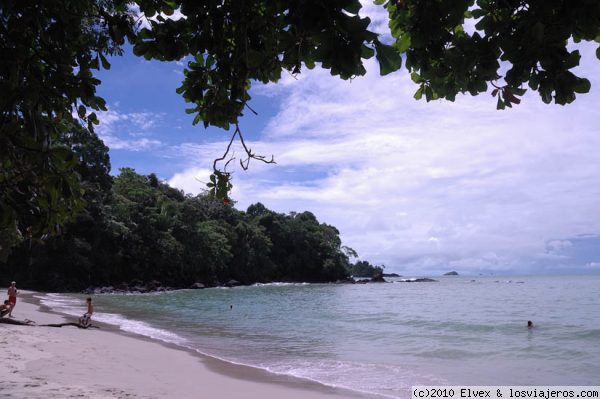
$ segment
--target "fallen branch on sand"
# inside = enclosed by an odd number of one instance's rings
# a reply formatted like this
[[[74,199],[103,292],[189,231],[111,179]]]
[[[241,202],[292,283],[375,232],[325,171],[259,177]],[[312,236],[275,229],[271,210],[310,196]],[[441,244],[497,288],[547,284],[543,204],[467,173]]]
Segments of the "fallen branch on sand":
[[[11,324],[15,325],[19,325],[36,326],[35,322],[32,321],[27,319],[23,320],[23,321],[10,318],[0,318],[0,323]]]
[[[48,327],[53,327],[74,326],[82,329],[93,328],[98,328],[100,327],[91,325],[86,327],[82,326],[77,323],[71,322],[66,323],[48,324],[38,325],[33,321],[26,319],[22,321],[20,320],[9,318],[0,318],[0,323],[29,326]]]
[[[40,325],[38,326],[57,327],[70,326],[74,326],[82,329],[93,328],[98,328],[100,327],[91,325],[87,326],[83,326],[77,323],[71,322],[67,323],[49,324]]]

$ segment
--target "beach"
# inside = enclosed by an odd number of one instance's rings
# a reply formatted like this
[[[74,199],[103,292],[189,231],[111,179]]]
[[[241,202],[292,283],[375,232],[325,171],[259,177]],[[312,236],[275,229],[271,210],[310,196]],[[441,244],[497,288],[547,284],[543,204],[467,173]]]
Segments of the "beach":
[[[80,329],[73,326],[56,327],[26,326],[0,324],[0,342],[4,367],[4,372],[0,382],[0,396],[14,398],[157,398],[167,396],[177,398],[245,398],[328,399],[361,397],[354,393],[329,387],[303,380],[269,373],[249,367],[231,364],[130,334],[119,333],[109,325],[102,325],[98,328]],[[41,324],[72,322],[76,318],[43,311],[30,292],[20,296],[14,314],[17,320],[29,319]]]
[[[34,327],[0,324],[0,343],[5,371],[0,381],[0,398],[86,397],[91,398],[155,398],[168,396],[179,398],[410,398],[413,385],[595,385],[600,371],[600,338],[598,298],[600,291],[600,276],[466,277],[437,277],[433,283],[345,284],[298,284],[280,283],[232,288],[215,288],[142,294],[93,295],[95,329]],[[75,321],[86,310],[84,294],[21,293],[13,316],[43,324]],[[527,328],[527,320],[533,320],[534,328]]]

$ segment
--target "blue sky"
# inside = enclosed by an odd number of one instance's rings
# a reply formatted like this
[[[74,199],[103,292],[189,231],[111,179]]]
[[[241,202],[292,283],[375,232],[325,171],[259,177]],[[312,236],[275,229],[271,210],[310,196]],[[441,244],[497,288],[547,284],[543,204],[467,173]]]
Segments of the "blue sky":
[[[520,106],[504,111],[495,110],[495,99],[488,94],[458,97],[456,103],[414,101],[415,87],[405,70],[381,78],[376,63],[367,61],[367,76],[343,82],[323,70],[304,71],[297,79],[285,74],[278,84],[253,86],[251,106],[259,113],[243,116],[241,129],[254,152],[275,157],[277,165],[252,164],[248,172],[233,167],[236,207],[241,210],[258,201],[279,212],[308,210],[340,230],[344,244],[357,250],[362,259],[386,266],[386,270],[405,274],[434,275],[454,269],[463,274],[600,273],[600,125],[597,108],[600,98],[600,65],[591,46],[582,46],[582,64],[579,70],[592,81],[592,91],[568,106],[544,105],[536,93],[526,93]],[[189,193],[200,193],[214,159],[222,155],[230,134],[221,130],[191,125],[192,117],[184,113],[185,103],[175,92],[182,79],[183,62],[149,62],[128,53],[112,60],[112,70],[102,73],[99,93],[108,101],[109,111],[102,114],[98,132],[109,147],[114,174],[122,166],[131,166],[141,173],[152,173]],[[365,7],[376,31],[386,35],[386,16],[372,5]]]

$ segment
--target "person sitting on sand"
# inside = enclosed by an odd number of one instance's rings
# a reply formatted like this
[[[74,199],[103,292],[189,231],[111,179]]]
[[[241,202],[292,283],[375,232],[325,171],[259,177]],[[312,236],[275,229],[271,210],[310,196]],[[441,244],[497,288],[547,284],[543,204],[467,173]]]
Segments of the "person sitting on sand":
[[[92,297],[88,297],[86,300],[87,304],[87,311],[83,316],[79,318],[79,325],[82,327],[86,328],[90,326],[91,324],[91,317],[93,313]]]
[[[5,315],[9,314],[12,307],[10,304],[11,303],[7,300],[6,299],[2,305],[0,305],[0,317],[4,317]]]

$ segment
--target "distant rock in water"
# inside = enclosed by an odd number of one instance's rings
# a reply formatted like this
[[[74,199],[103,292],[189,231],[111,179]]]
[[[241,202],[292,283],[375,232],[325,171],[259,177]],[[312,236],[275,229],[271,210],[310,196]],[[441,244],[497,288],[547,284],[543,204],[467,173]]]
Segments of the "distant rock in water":
[[[404,279],[399,281],[401,282],[405,282],[409,283],[418,282],[437,282],[439,281],[429,278],[415,278],[411,279]]]
[[[452,272],[448,272],[443,275],[445,276],[458,276],[459,274],[455,271],[450,271]]]
[[[350,277],[345,279],[339,280],[336,281],[335,284],[354,284],[357,282],[352,278]]]
[[[200,282],[196,282],[190,286],[190,289],[204,289],[206,286],[204,284]]]
[[[163,286],[160,281],[155,280],[145,283],[140,280],[134,280],[128,284],[124,282],[122,282],[115,286],[107,286],[97,287],[91,286],[82,291],[84,294],[91,295],[126,293],[138,293],[161,292],[173,290],[173,288],[168,286]]]
[[[371,279],[370,282],[375,282],[377,283],[386,282],[386,281],[383,276],[383,272],[382,268],[375,268]]]
[[[383,277],[401,277],[403,276],[396,274],[398,273],[383,273]]]

